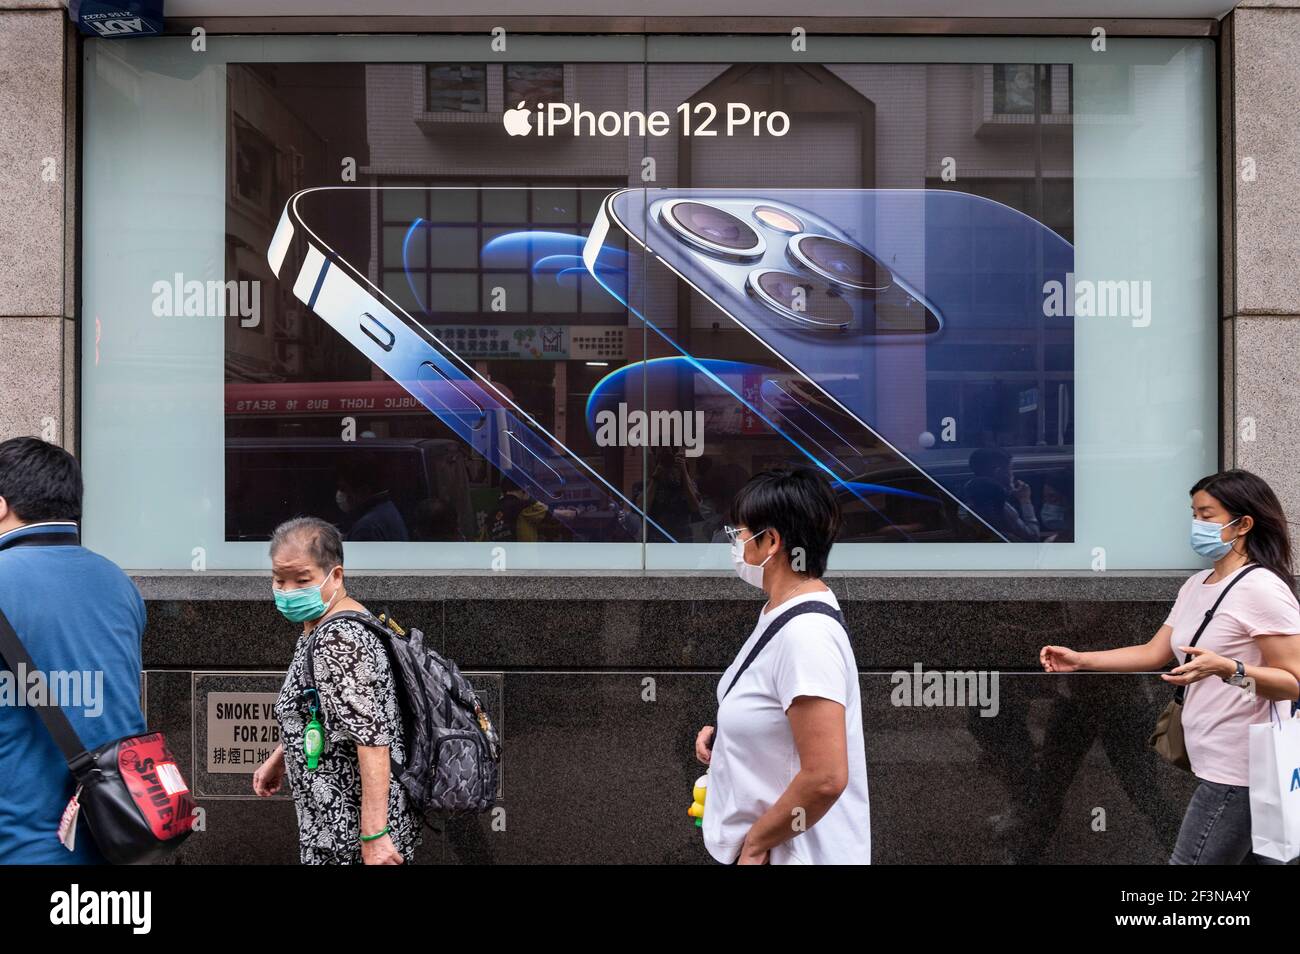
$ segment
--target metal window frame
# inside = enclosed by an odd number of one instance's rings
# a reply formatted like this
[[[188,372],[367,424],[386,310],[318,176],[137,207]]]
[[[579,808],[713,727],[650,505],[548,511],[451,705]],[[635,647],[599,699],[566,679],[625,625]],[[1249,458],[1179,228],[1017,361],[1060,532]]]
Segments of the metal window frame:
[[[811,33],[850,35],[1059,36],[1087,37],[1098,26],[1112,36],[1171,37],[1218,37],[1220,29],[1219,19],[1133,18],[1011,18],[977,17],[925,18],[885,17],[742,17],[692,16],[662,17],[538,16],[248,16],[168,17],[165,29],[167,35],[189,34],[197,26],[214,35],[247,34],[269,35],[342,34],[486,33],[502,25],[511,33],[554,34],[788,34],[793,26],[802,26]]]

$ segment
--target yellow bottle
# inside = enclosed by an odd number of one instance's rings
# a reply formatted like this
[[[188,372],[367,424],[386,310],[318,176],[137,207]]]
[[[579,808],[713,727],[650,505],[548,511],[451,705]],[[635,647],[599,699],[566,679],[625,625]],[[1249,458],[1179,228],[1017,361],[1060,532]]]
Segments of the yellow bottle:
[[[702,827],[708,781],[708,775],[706,774],[696,780],[693,790],[694,801],[688,810],[688,815],[695,819],[695,826]]]

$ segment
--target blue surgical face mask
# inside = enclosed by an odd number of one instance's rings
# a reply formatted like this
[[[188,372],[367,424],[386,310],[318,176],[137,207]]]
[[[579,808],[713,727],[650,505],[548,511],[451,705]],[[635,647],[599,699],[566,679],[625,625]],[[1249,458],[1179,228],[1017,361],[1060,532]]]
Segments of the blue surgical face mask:
[[[1045,503],[1041,506],[1040,517],[1040,522],[1046,527],[1053,529],[1061,527],[1064,523],[1066,511],[1064,505]]]
[[[1237,522],[1242,518],[1237,518],[1226,524],[1220,524],[1208,521],[1204,521],[1193,518],[1190,537],[1190,544],[1192,548],[1198,555],[1217,561],[1230,551],[1232,547],[1232,542],[1224,542],[1221,537],[1221,533],[1224,528]]]
[[[324,580],[319,584],[289,590],[273,589],[274,600],[277,608],[285,618],[291,622],[298,623],[316,619],[325,614],[329,607],[323,600],[321,593],[322,587],[332,573],[332,569],[326,575]],[[336,587],[335,592],[330,601],[331,605],[340,590]]]

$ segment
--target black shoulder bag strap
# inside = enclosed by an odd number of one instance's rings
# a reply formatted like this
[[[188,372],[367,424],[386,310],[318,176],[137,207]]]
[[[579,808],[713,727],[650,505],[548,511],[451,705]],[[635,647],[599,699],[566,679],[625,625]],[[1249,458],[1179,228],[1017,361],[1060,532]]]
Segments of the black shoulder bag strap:
[[[47,698],[47,705],[34,707],[62,754],[72,774],[79,778],[94,760],[91,756],[60,706],[51,704]],[[0,654],[18,677],[19,666],[23,667],[30,673],[39,671],[23,643],[2,610],[0,610]]]
[[[798,616],[813,613],[832,617],[843,626],[845,621],[840,611],[819,600],[809,600],[789,609],[777,617],[768,627],[752,648],[723,694],[724,699],[747,669],[770,641],[775,637],[788,622]]]
[[[784,612],[771,623],[757,641],[739,668],[723,694],[724,699],[767,644],[771,641],[790,620],[798,616],[813,613],[831,617],[844,626],[844,619],[840,611],[819,600],[808,600]],[[717,740],[717,731],[716,727],[707,744],[711,751]]]
[[[1261,564],[1249,564],[1240,571],[1228,584],[1212,606],[1205,614],[1201,623],[1189,644],[1189,648],[1195,646],[1224,599],[1235,585],[1248,574],[1254,570],[1260,568]],[[1179,705],[1183,704],[1187,686],[1178,686],[1174,693],[1174,699]],[[1185,657],[1184,664],[1190,662],[1193,657],[1189,652]],[[1208,579],[1212,571],[1197,585],[1204,585],[1204,579]]]

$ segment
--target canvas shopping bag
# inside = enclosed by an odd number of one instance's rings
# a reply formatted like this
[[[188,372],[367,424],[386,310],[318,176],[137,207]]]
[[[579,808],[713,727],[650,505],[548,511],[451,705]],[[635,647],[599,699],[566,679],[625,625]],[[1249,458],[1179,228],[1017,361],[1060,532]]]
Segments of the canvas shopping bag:
[[[1276,705],[1270,705],[1272,717],[1269,722],[1249,726],[1249,783],[1253,850],[1256,854],[1282,862],[1288,862],[1300,856],[1300,719],[1295,718],[1296,707],[1292,706],[1292,718],[1278,718]]]

